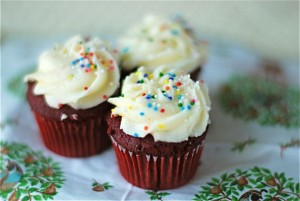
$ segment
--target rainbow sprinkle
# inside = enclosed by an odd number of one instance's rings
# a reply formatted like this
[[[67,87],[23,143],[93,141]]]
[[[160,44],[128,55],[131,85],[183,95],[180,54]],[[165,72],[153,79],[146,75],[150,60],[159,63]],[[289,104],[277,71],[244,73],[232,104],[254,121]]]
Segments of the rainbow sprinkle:
[[[108,70],[113,72],[116,68],[114,60],[105,58],[105,56],[99,52],[93,52],[90,47],[86,47],[81,43],[83,42],[79,42],[75,47],[75,49],[78,53],[78,57],[71,61],[71,68],[77,68],[82,70],[83,72],[88,73],[94,72],[98,67],[98,66],[94,61],[96,60]],[[74,76],[75,75],[69,74],[67,77],[68,80],[72,80]],[[83,90],[87,90],[90,88],[87,86],[83,86]],[[103,95],[102,97],[103,99],[107,99],[107,95]],[[117,50],[113,50],[113,53],[117,53]],[[104,70],[101,70],[100,73],[104,72]]]
[[[160,90],[162,94],[167,100],[172,101],[176,101],[177,103],[177,107],[179,111],[191,111],[196,102],[196,99],[185,99],[189,95],[181,93],[183,92],[184,83],[178,81],[178,76],[174,73],[166,73],[160,72],[156,75],[160,78],[163,79],[163,83],[164,83],[160,89]],[[156,112],[158,112],[162,114],[164,113],[168,113],[168,110],[166,108],[159,106],[161,105],[156,102],[157,97],[158,99],[158,94],[153,94],[148,91],[146,92],[142,92],[139,96],[143,97],[146,101],[145,106],[145,108],[150,109]],[[150,74],[145,73],[143,74],[136,70],[135,75],[137,77],[136,82],[138,84],[146,84],[153,79],[154,75],[152,73]],[[142,111],[138,112],[139,116],[146,116],[146,112]],[[132,105],[131,107],[127,109],[132,109]],[[123,93],[121,96],[124,97]]]

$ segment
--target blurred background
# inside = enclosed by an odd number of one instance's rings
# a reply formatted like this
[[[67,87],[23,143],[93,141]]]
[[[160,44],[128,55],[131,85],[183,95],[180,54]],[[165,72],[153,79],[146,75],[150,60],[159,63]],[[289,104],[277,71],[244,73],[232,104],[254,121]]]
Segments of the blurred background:
[[[61,2],[55,1],[2,1],[1,18],[2,25],[1,33],[2,43],[8,40],[31,37],[40,38],[65,37],[65,39],[77,34],[104,35],[110,37],[114,37],[124,32],[125,29],[139,21],[145,14],[150,13],[158,14],[167,16],[180,15],[186,18],[200,38],[210,41],[226,42],[233,43],[254,52],[261,57],[278,60],[290,60],[298,62],[299,56],[299,1],[216,1],[212,2],[204,1],[144,1],[140,2],[134,1],[93,1],[89,2],[79,1],[65,1]]]

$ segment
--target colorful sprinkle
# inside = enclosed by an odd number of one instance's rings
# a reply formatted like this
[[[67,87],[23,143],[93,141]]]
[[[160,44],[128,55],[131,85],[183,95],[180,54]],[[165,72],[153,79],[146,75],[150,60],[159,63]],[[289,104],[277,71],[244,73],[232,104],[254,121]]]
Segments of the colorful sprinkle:
[[[165,129],[165,125],[161,123],[159,125],[158,123],[158,128],[161,129]]]
[[[138,80],[137,83],[139,84],[143,84],[144,82],[144,80],[142,79],[140,80]]]
[[[129,47],[124,47],[126,48],[123,48],[122,52],[124,53],[128,53],[129,49]]]
[[[150,108],[152,107],[152,103],[147,103],[147,107]]]
[[[182,83],[181,82],[177,82],[176,85],[178,87],[182,85]]]
[[[171,34],[175,35],[179,35],[179,31],[174,29],[172,31],[171,29]]]
[[[144,130],[146,130],[146,131],[150,128],[148,126],[144,126]]]
[[[159,74],[160,78],[161,77],[164,75],[161,71]]]
[[[159,110],[161,111],[159,112],[164,113],[165,111],[165,109],[163,108]]]
[[[63,107],[63,104],[59,103],[58,106],[59,109]]]
[[[155,110],[153,111],[158,111],[158,107],[155,106],[153,109]]]
[[[138,137],[138,133],[134,133],[133,135],[136,139]]]
[[[103,95],[102,98],[105,100],[108,98],[107,95]]]
[[[139,114],[140,116],[144,116],[146,114],[144,112],[140,112]]]
[[[88,87],[86,86],[85,85],[84,90],[88,90]]]
[[[70,75],[69,73],[68,78],[70,81],[73,77],[73,75],[71,74]]]

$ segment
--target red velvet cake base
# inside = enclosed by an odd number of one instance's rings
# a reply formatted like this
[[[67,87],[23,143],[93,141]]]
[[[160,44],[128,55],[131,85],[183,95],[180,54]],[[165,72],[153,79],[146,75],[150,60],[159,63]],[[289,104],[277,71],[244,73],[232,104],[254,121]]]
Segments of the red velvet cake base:
[[[155,142],[152,136],[148,135],[144,138],[135,138],[132,136],[126,134],[119,128],[121,120],[120,116],[114,118],[108,119],[109,124],[108,133],[113,143],[114,148],[119,166],[120,171],[123,177],[129,182],[138,187],[146,189],[150,189],[155,191],[176,188],[183,185],[189,181],[195,174],[199,164],[199,160],[201,156],[204,140],[205,142],[206,132],[198,137],[193,137],[186,141],[178,143]]]
[[[193,177],[196,172],[201,154],[203,146],[202,144],[200,145],[191,152],[184,153],[180,156],[154,156],[140,153],[139,155],[134,152],[130,152],[114,141],[113,137],[114,148],[117,158],[119,166],[120,171],[123,177],[130,183],[138,187],[145,189],[150,189],[155,191],[176,188],[185,184]]]
[[[60,155],[68,157],[85,157],[97,154],[110,147],[111,143],[109,138],[107,135],[107,129],[106,116],[112,106],[106,102],[103,103],[96,107],[84,110],[77,110],[70,107],[71,106],[64,105],[59,109],[49,107],[44,98],[44,96],[38,95],[34,95],[32,91],[35,83],[28,83],[27,99],[33,112],[40,131],[40,135],[46,147],[50,150]]]
[[[46,119],[41,115],[37,113],[34,113],[36,121],[38,125],[42,139],[46,147],[50,150],[60,155],[68,157],[85,157],[97,154],[108,148],[111,144],[107,135],[106,134],[106,130],[107,126],[103,124],[102,117],[83,121],[79,123],[67,121],[65,122]]]

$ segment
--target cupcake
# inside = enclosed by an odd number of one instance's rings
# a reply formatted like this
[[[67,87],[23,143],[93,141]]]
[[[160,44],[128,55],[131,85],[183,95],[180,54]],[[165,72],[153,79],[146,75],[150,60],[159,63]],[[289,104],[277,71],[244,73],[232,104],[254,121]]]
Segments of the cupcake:
[[[111,144],[106,132],[107,128],[105,117],[112,107],[106,100],[114,94],[119,87],[120,72],[118,66],[118,58],[115,51],[106,43],[97,38],[90,39],[86,39],[81,36],[75,36],[65,43],[56,45],[51,49],[42,54],[39,59],[37,70],[31,74],[25,76],[25,81],[28,84],[27,99],[34,115],[44,144],[52,151],[60,155],[70,157],[84,157],[93,155],[99,153],[109,147]]]
[[[202,65],[205,63],[207,54],[205,43],[197,41],[192,32],[191,28],[186,24],[182,18],[179,18],[172,20],[158,16],[150,15],[145,17],[141,23],[133,27],[119,39],[119,46],[121,50],[121,62],[120,66],[122,70],[122,76],[123,78],[131,72],[143,65],[148,70],[153,72],[158,67],[156,66],[166,65],[167,69],[172,70],[179,70],[191,74],[191,78],[196,81]]]
[[[108,125],[108,134],[112,141],[121,173],[126,180],[134,185],[144,189],[159,190],[176,188],[188,182],[196,172],[210,121],[209,119],[210,101],[207,88],[203,81],[199,81],[195,82],[190,79],[190,75],[186,75],[178,73],[168,73],[167,69],[156,69],[153,73],[149,72],[143,67],[125,78],[122,90],[122,96],[111,98],[107,101],[117,106],[112,111],[111,115],[107,117]]]

